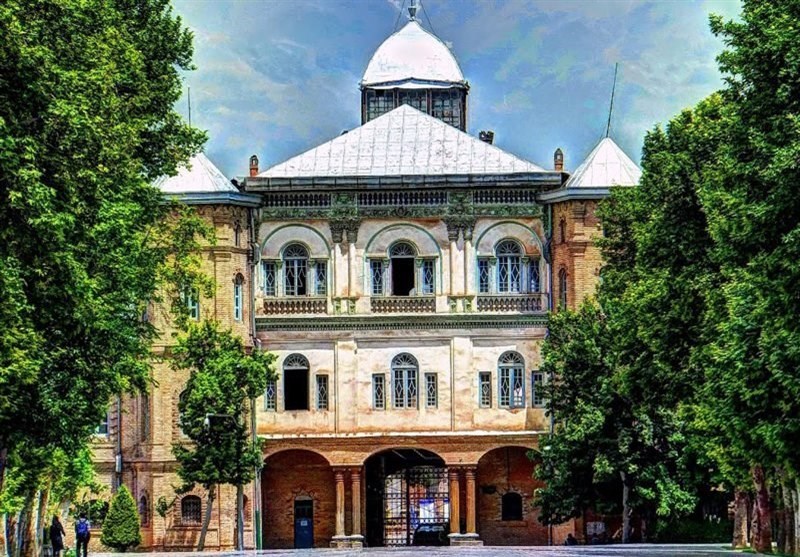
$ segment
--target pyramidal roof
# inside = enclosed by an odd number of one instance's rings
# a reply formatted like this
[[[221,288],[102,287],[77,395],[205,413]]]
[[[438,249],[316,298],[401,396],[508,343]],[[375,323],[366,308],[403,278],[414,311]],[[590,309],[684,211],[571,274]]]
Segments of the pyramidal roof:
[[[361,86],[387,86],[404,88],[427,87],[450,87],[456,84],[465,85],[464,77],[458,63],[449,48],[437,37],[423,28],[416,20],[412,19],[401,29],[385,40],[375,52],[366,69],[361,82]]]
[[[570,177],[565,186],[567,188],[605,188],[613,186],[633,186],[638,185],[641,174],[641,170],[622,150],[611,138],[607,137],[600,141]]]
[[[167,194],[204,193],[220,193],[225,192],[238,193],[239,191],[205,155],[201,152],[192,157],[187,165],[179,168],[176,176],[161,176],[153,184]]]
[[[544,172],[542,168],[474,137],[442,121],[407,105],[403,105],[349,132],[266,170],[258,177],[273,178],[291,178],[422,175],[488,175]]]

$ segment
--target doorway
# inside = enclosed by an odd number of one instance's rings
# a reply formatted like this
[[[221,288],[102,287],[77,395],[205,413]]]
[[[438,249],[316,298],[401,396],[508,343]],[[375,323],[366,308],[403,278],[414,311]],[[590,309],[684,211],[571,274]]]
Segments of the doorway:
[[[314,539],[313,532],[313,500],[309,498],[299,498],[294,501],[294,548],[299,549],[312,548]]]

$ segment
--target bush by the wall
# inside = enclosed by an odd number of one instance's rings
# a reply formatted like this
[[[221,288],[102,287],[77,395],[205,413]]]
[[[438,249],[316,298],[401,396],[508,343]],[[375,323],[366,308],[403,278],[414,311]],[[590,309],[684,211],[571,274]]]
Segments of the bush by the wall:
[[[141,543],[140,525],[139,518],[135,502],[129,490],[123,484],[112,500],[110,508],[103,525],[101,540],[102,544],[115,550],[122,552]]]
[[[726,519],[714,520],[706,520],[685,518],[678,520],[659,522],[656,529],[657,541],[661,543],[731,543],[733,527],[732,521]]]

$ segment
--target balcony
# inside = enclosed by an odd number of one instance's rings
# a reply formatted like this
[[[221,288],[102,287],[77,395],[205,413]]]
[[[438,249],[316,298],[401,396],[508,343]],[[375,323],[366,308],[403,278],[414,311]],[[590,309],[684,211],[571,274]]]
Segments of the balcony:
[[[477,311],[482,312],[505,313],[540,313],[547,310],[547,303],[548,295],[545,293],[536,293],[534,294],[510,294],[488,295],[479,295],[477,298]]]
[[[282,315],[305,314],[327,314],[327,297],[317,297],[297,296],[299,297],[269,298],[264,300],[264,310],[266,315]]]
[[[389,296],[385,297],[371,297],[371,309],[372,313],[435,313],[436,309],[436,301],[434,296],[425,297],[413,296]]]

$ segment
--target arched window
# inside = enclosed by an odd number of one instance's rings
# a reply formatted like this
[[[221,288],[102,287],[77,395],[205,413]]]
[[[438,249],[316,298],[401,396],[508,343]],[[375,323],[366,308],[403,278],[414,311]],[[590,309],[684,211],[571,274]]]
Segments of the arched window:
[[[145,526],[149,524],[149,515],[148,500],[146,495],[142,495],[139,500],[138,509],[140,520],[141,525]]]
[[[309,254],[306,248],[299,244],[291,244],[284,249],[283,255],[284,277],[284,293],[289,296],[299,296],[307,294],[307,274]]]
[[[145,393],[140,396],[140,423],[139,425],[140,441],[145,442],[149,439],[150,419],[150,406],[149,395]]]
[[[285,410],[309,410],[309,362],[305,357],[299,354],[292,354],[286,358],[283,364],[284,400],[284,406]]]
[[[185,434],[184,426],[183,422],[184,418],[184,413],[182,409],[187,402],[188,396],[188,390],[184,390],[178,395],[177,414],[178,418],[177,422],[181,432]]]
[[[195,495],[186,495],[181,500],[181,524],[186,525],[197,525],[201,524],[201,508],[202,506],[200,497]]]
[[[418,364],[416,359],[410,354],[404,353],[394,357],[391,364],[392,371],[393,399],[395,408],[413,408],[417,407],[418,378]]]
[[[562,268],[559,272],[559,306],[565,309],[567,308],[567,291],[568,287],[567,278],[567,270]]]
[[[236,247],[240,247],[241,237],[241,230],[242,232],[241,226],[237,221],[234,226],[234,244]]]
[[[501,516],[503,521],[519,521],[523,520],[523,509],[522,498],[519,493],[509,492],[502,495],[502,507]]]
[[[561,243],[565,243],[566,241],[566,221],[562,218],[559,223],[559,242]]]
[[[237,274],[234,280],[233,304],[234,306],[234,320],[240,323],[243,319],[243,285],[244,279],[241,274]]]
[[[411,243],[404,241],[398,241],[390,247],[388,253],[388,260],[380,259],[370,259],[371,292],[372,296],[381,296],[387,293],[393,296],[434,295],[435,291],[435,258],[419,258],[417,250]]]
[[[521,408],[525,406],[524,359],[516,352],[504,352],[498,360],[498,398],[500,407],[509,408]]]
[[[407,296],[416,293],[415,288],[415,267],[416,249],[410,244],[406,242],[398,242],[392,246],[389,253],[390,257],[390,273],[392,289],[392,295],[399,296]]]
[[[520,246],[517,242],[510,240],[504,240],[497,245],[495,252],[497,259],[497,278],[498,292],[505,293],[518,293],[522,291],[522,275],[521,266],[522,250]]]

